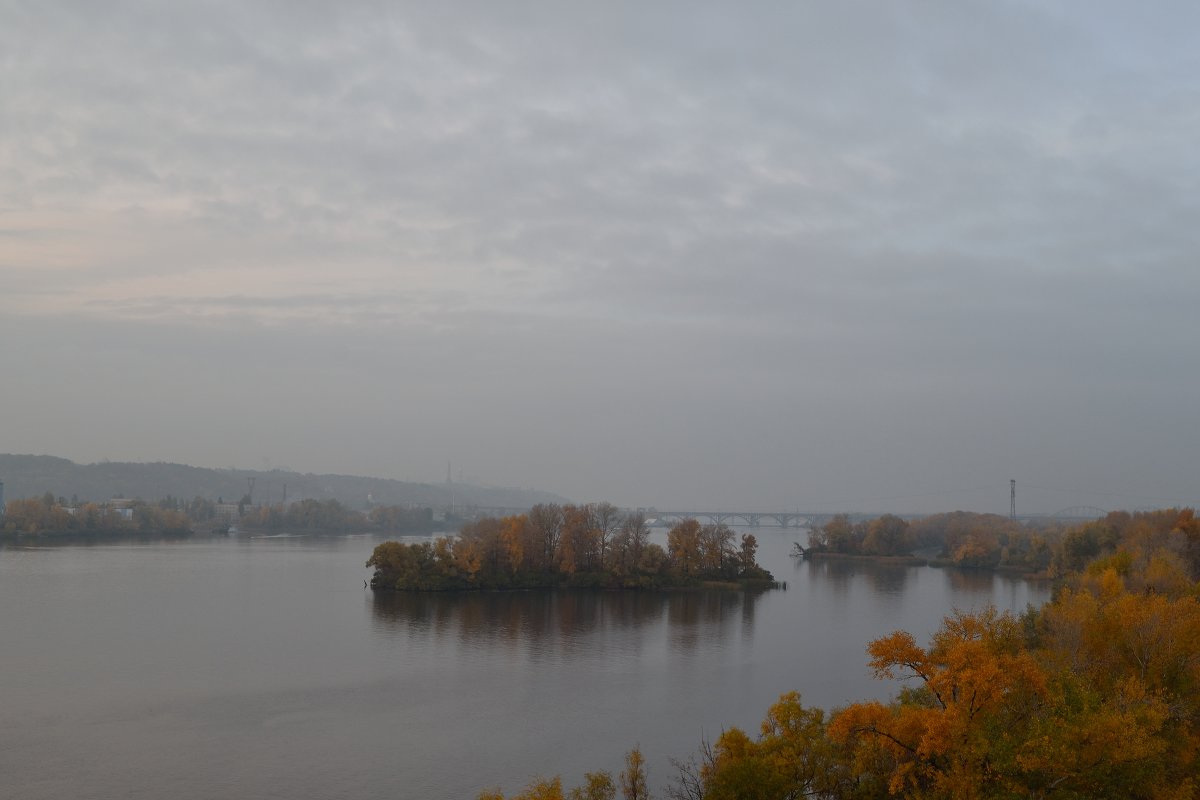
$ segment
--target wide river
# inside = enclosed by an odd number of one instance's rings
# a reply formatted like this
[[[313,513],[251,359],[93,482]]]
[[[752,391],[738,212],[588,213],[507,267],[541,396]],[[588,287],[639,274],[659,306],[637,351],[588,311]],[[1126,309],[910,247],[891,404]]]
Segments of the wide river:
[[[652,788],[673,775],[667,758],[689,756],[701,741],[734,724],[754,732],[768,707],[784,691],[799,690],[805,704],[830,708],[856,700],[889,697],[898,687],[871,679],[864,649],[870,639],[905,628],[923,643],[948,612],[991,605],[1019,611],[1048,599],[1049,586],[987,574],[859,563],[793,561],[787,551],[803,532],[759,528],[760,559],[788,588],[762,594],[538,592],[376,597],[362,586],[375,537],[273,537],[0,549],[0,797],[183,800],[226,798],[459,800],[496,785],[513,794],[537,774],[561,774],[566,785],[578,784],[584,771],[619,770],[623,753],[639,744],[648,759]]]

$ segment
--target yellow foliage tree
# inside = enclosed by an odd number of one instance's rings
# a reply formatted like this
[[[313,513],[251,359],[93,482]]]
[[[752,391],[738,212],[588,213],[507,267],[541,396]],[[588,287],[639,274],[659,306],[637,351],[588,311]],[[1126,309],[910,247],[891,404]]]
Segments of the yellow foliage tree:
[[[1047,694],[1047,677],[1031,654],[1022,648],[1019,623],[1009,614],[1001,615],[992,608],[979,614],[957,613],[947,619],[928,650],[919,647],[909,633],[897,632],[871,643],[868,649],[874,674],[883,679],[917,679],[919,687],[905,691],[899,703],[887,706],[876,702],[852,705],[835,716],[829,725],[832,739],[852,746],[862,764],[886,763],[890,770],[886,778],[891,793],[936,797],[983,798],[1005,783],[991,752],[990,733],[998,727],[1013,727],[1030,718]]]

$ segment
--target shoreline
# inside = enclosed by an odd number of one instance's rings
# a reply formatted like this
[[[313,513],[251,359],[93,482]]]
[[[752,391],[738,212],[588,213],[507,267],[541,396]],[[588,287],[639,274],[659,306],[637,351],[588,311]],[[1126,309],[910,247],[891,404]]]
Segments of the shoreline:
[[[368,582],[370,591],[384,595],[409,594],[449,594],[500,593],[534,591],[557,591],[642,592],[696,592],[709,591],[732,592],[763,592],[771,590],[787,590],[787,582],[761,579],[750,579],[739,581],[722,581],[708,580],[695,583],[634,585],[574,584],[563,582],[553,584],[510,586],[453,586],[442,588],[400,588],[376,585]]]
[[[946,568],[977,572],[1001,573],[1039,580],[1053,580],[1052,576],[1048,575],[1045,571],[1010,565],[978,566],[956,564],[947,558],[906,555],[888,556],[806,550],[802,555],[792,554],[805,560],[825,560],[852,561],[899,566],[923,566],[935,568]]]

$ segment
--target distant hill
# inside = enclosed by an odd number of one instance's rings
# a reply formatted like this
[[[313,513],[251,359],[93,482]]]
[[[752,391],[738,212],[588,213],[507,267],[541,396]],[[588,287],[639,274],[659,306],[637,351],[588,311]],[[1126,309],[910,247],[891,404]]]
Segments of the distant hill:
[[[83,465],[52,456],[0,454],[0,482],[4,483],[5,500],[39,496],[48,491],[55,495],[85,501],[104,501],[115,497],[140,498],[152,502],[169,496],[189,500],[197,496],[235,502],[248,492],[248,478],[253,478],[255,503],[276,503],[282,500],[285,483],[288,502],[301,499],[337,500],[356,510],[365,509],[370,503],[386,505],[414,504],[436,508],[448,505],[470,505],[486,507],[527,508],[538,503],[563,503],[566,499],[555,494],[533,490],[475,486],[467,484],[429,484],[370,477],[326,474],[307,474],[278,470],[210,469],[170,463],[105,462]]]

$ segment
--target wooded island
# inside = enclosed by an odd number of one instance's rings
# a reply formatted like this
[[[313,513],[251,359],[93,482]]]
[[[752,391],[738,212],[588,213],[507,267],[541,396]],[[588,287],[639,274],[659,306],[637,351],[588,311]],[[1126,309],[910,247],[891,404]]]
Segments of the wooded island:
[[[465,525],[457,536],[439,537],[431,543],[386,542],[377,546],[365,566],[376,568],[370,584],[376,590],[440,590],[581,587],[612,588],[661,588],[711,586],[762,588],[774,586],[773,576],[756,563],[757,541],[751,533],[738,536],[725,525],[701,525],[694,519],[682,521],[669,531],[667,548],[649,541],[650,528],[640,512],[624,513],[609,503],[577,505],[539,504],[525,514],[483,518]]]
[[[818,558],[866,558],[902,563],[1015,572],[1046,577],[1058,577],[1082,568],[1088,560],[1115,545],[1119,530],[1129,524],[1130,514],[1116,511],[1104,519],[1068,527],[1052,519],[1035,522],[1022,522],[1000,515],[955,511],[908,520],[889,514],[855,522],[849,515],[840,514],[810,531],[804,556]]]

